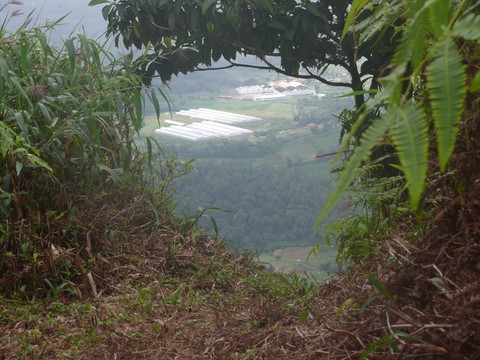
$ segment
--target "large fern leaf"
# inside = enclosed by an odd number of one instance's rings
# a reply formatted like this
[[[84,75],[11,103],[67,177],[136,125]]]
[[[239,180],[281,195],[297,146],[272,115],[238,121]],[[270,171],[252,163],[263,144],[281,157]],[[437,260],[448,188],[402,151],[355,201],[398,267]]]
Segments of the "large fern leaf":
[[[480,40],[480,15],[471,14],[456,22],[453,28],[453,36],[463,38],[467,40]]]
[[[433,30],[435,37],[442,37],[444,27],[448,26],[448,23],[450,19],[450,13],[449,9],[451,4],[451,0],[435,0],[430,4],[429,9],[430,25]]]
[[[429,93],[434,121],[437,134],[439,163],[441,171],[445,171],[449,159],[453,151],[458,130],[457,126],[460,122],[463,110],[463,105],[466,94],[466,80],[465,67],[462,63],[462,59],[459,54],[453,38],[449,36],[445,36],[436,46],[434,53],[434,61],[430,63],[427,69],[427,86]]]
[[[403,34],[402,41],[398,46],[393,59],[393,63],[396,65],[411,62],[414,69],[417,69],[423,60],[427,51],[427,42],[424,40],[428,32],[426,31],[429,20],[428,4],[422,4],[422,2],[410,2],[408,4],[408,12],[412,13],[409,20],[406,25],[406,29]]]
[[[370,40],[374,37],[377,36],[402,16],[405,4],[404,0],[388,0],[388,4],[385,0],[381,3],[375,2],[371,2],[367,5],[363,7],[362,11],[368,11],[372,13],[369,16],[359,22],[352,27],[352,32],[360,35],[359,36],[357,42],[361,44]],[[352,15],[350,11],[348,16]]]
[[[361,163],[369,157],[372,147],[379,143],[386,132],[393,122],[394,118],[390,116],[385,116],[373,123],[363,134],[360,140],[360,144],[356,147],[354,152],[348,161],[338,180],[334,191],[331,195],[317,218],[315,225],[318,226],[320,223],[341,199],[347,188],[355,178],[358,173]]]
[[[428,161],[428,127],[426,119],[424,119],[422,111],[417,107],[408,105],[404,108],[399,108],[395,109],[397,117],[400,118],[393,131],[393,139],[405,177],[407,181],[411,205],[412,209],[417,210],[422,193],[425,187]]]
[[[341,42],[344,39],[351,26],[354,22],[356,17],[363,7],[368,4],[371,0],[353,0],[353,1],[350,7],[350,10],[347,17],[343,31],[341,38]]]

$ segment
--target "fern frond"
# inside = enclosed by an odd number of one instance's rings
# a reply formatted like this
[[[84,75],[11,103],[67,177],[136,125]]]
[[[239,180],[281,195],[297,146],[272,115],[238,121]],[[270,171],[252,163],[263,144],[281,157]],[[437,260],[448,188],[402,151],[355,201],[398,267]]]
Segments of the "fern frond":
[[[379,143],[386,132],[393,122],[394,118],[390,116],[385,116],[373,123],[363,134],[360,140],[360,144],[356,147],[354,152],[348,161],[338,180],[334,191],[329,198],[316,220],[315,226],[318,226],[320,223],[341,199],[347,188],[357,176],[361,163],[369,157],[372,147]]]
[[[470,14],[464,18],[457,21],[453,27],[453,31],[452,35],[455,37],[460,37],[466,40],[480,40],[480,15]]]
[[[385,0],[380,3],[370,3],[367,9],[373,13],[354,26],[352,31],[360,34],[358,41],[361,44],[371,40],[374,36],[378,36],[382,32],[399,18],[401,17],[404,12],[404,0],[393,0],[385,1]],[[366,10],[367,6],[363,8]]]
[[[416,15],[410,15],[411,20],[406,25],[406,29],[403,35],[402,41],[399,45],[393,59],[393,63],[396,65],[407,63],[411,61],[415,70],[418,67],[425,57],[427,50],[427,42],[424,40],[427,35],[427,25],[429,21],[428,5],[426,4],[420,7],[420,2],[409,2],[409,7],[408,11]]]
[[[407,181],[411,205],[412,209],[417,210],[421,196],[425,187],[428,161],[428,126],[426,121],[423,116],[422,112],[418,107],[408,106],[395,109],[399,118],[399,121],[394,128],[393,133],[393,140],[397,150],[401,166]]]
[[[427,67],[427,87],[431,104],[435,127],[437,134],[439,163],[441,171],[445,171],[449,158],[453,152],[458,130],[457,126],[460,122],[463,110],[463,105],[466,94],[466,80],[465,67],[462,63],[462,59],[452,37],[447,36],[435,46],[434,55],[435,60]]]
[[[351,5],[350,10],[348,14],[340,41],[344,41],[343,40],[350,29],[351,26],[354,22],[356,17],[363,7],[367,5],[370,1],[371,0],[354,0]]]
[[[450,19],[450,13],[449,8],[451,3],[450,0],[435,0],[429,7],[430,25],[434,33],[437,38],[441,37],[444,31],[444,27],[448,26],[448,23]]]

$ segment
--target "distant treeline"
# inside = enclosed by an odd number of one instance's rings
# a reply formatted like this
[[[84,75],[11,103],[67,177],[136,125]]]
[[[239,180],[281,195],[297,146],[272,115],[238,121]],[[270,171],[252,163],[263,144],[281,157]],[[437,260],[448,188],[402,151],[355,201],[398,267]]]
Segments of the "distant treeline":
[[[183,145],[167,144],[163,145],[164,152],[178,154],[182,157],[187,158],[204,159],[208,158],[239,159],[255,159],[267,156],[276,152],[283,146],[288,143],[288,139],[282,138],[268,137],[260,141],[253,143],[246,140],[238,140],[234,141],[227,139],[208,141],[202,143],[188,144]]]

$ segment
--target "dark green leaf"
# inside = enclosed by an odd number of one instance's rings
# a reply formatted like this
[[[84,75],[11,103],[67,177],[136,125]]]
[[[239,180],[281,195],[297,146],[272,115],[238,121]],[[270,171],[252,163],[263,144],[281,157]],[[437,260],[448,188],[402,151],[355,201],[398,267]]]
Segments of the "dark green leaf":
[[[88,5],[91,6],[93,6],[105,3],[109,3],[109,0],[91,0]]]

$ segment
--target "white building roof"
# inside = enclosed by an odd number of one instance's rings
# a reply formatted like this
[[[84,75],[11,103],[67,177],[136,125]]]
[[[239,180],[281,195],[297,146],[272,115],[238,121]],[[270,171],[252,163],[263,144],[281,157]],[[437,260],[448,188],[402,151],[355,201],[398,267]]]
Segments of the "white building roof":
[[[252,133],[254,131],[230,125],[245,122],[262,120],[261,118],[233,113],[222,111],[203,108],[198,109],[183,110],[176,113],[176,115],[188,116],[193,119],[204,120],[199,122],[194,122],[190,124],[172,120],[165,120],[164,123],[170,125],[155,130],[155,133],[178,137],[194,141],[214,138],[235,136]]]
[[[176,112],[176,116],[177,115],[187,116],[191,118],[205,120],[213,121],[228,124],[237,124],[247,122],[263,120],[261,118],[250,116],[233,113],[222,111],[203,108],[196,109],[184,110]]]
[[[252,133],[252,131],[250,130],[228,125],[207,121],[200,122],[196,122],[191,124],[184,124],[183,126],[175,125],[154,130],[156,133],[174,136],[194,141],[199,140],[204,140],[214,138],[235,136],[239,135]]]

